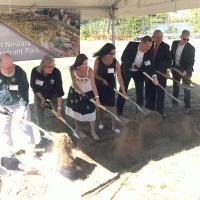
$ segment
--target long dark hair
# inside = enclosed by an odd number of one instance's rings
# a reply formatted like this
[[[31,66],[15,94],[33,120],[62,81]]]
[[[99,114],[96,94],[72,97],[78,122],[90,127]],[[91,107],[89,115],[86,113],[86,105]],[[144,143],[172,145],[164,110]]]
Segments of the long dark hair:
[[[70,68],[70,69],[74,71],[75,70],[76,70],[78,66],[82,65],[84,61],[88,59],[88,57],[84,54],[79,54],[76,58],[76,59],[74,63]]]
[[[93,57],[100,57],[101,55],[101,57],[106,55],[110,53],[113,49],[117,49],[116,48],[113,44],[109,43],[106,43],[100,50],[93,54]]]

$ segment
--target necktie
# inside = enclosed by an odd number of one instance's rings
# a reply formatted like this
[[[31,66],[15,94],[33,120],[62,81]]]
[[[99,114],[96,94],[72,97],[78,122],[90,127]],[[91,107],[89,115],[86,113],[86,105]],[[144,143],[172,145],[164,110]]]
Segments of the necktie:
[[[157,49],[158,45],[157,43],[154,48],[154,60],[155,58],[157,53]]]

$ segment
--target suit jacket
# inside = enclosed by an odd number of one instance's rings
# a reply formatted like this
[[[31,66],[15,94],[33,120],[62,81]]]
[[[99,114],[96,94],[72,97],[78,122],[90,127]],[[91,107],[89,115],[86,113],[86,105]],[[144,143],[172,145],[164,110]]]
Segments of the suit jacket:
[[[131,68],[137,54],[139,43],[140,42],[129,42],[124,51],[121,58],[122,63],[121,66],[121,70],[125,72],[125,71],[129,72],[127,71]],[[154,52],[152,50],[148,50],[148,51],[144,53],[143,62],[141,67],[139,68],[143,71],[147,73],[151,76],[156,73],[156,71],[154,67],[153,54]],[[150,65],[148,65],[147,66],[146,61],[149,61],[150,63]]]
[[[171,66],[171,62],[172,63],[171,59],[170,46],[164,42],[162,42],[158,47],[157,53],[155,58],[154,61],[155,68],[156,70],[161,72],[165,74],[167,69],[169,68],[170,70]],[[153,51],[154,49],[154,41],[153,44],[151,48]]]
[[[181,57],[180,63],[180,67],[186,71],[186,72],[193,71],[193,66],[195,61],[194,56],[195,58],[195,49],[190,43],[186,43],[186,44],[182,52]],[[173,41],[171,50],[171,54],[173,62],[173,66],[175,66],[175,57],[177,48],[180,41],[181,40],[175,40],[177,41]]]

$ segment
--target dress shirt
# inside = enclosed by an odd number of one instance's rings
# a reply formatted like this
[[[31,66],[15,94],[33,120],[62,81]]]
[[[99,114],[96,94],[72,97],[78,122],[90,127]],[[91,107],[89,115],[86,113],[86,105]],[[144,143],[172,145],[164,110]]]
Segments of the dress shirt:
[[[180,65],[181,55],[185,45],[180,45],[180,43],[179,43],[176,51],[175,58],[175,62],[176,66],[180,67]]]
[[[142,66],[144,54],[146,52],[141,52],[138,47],[138,50],[133,64],[137,64],[140,68]],[[130,70],[133,71],[138,71],[138,69],[131,68]],[[133,68],[133,65],[132,66]]]

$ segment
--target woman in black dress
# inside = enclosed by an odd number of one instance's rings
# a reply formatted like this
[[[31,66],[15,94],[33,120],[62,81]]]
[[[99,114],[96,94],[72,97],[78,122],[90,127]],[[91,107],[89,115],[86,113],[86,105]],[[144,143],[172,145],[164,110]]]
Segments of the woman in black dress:
[[[116,71],[119,84],[122,89],[123,96],[127,96],[125,91],[124,84],[123,80],[121,76],[121,71],[119,62],[114,58],[115,52],[115,47],[114,45],[110,43],[106,43],[98,52],[94,53],[93,57],[99,57],[95,60],[94,67],[94,71],[95,79],[101,105],[108,106],[110,111],[114,113],[116,113],[115,104],[115,93],[113,89],[114,88],[116,87],[115,82],[115,75],[114,77],[115,71]],[[104,128],[104,124],[103,115],[104,110],[98,107],[98,109],[100,120],[99,129],[103,129]],[[112,130],[116,132],[116,133],[120,133],[120,130],[116,128],[115,121],[113,117],[114,116],[111,116],[112,122]]]

